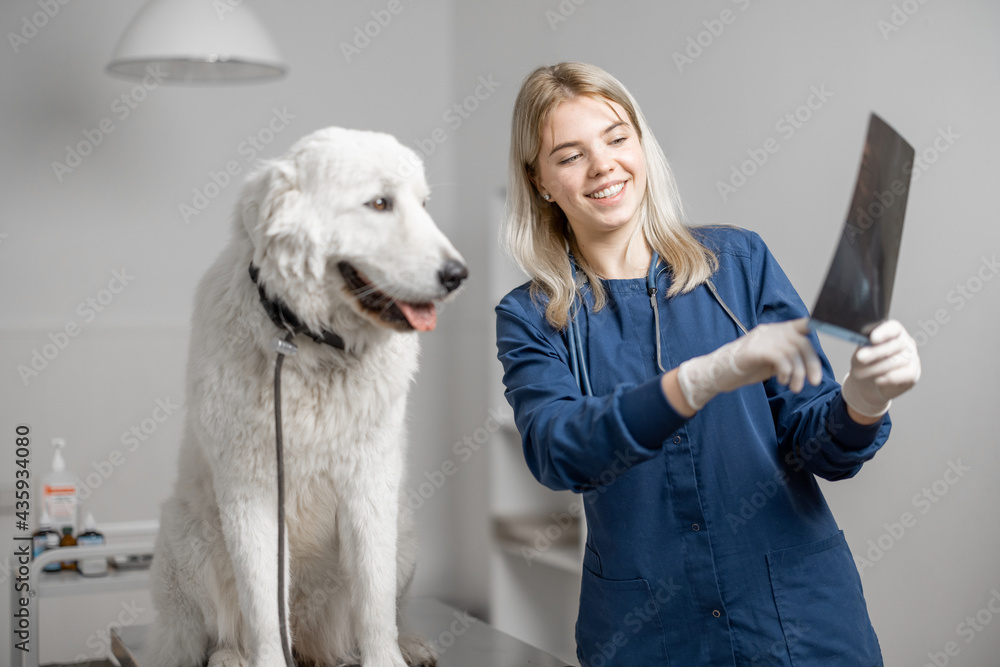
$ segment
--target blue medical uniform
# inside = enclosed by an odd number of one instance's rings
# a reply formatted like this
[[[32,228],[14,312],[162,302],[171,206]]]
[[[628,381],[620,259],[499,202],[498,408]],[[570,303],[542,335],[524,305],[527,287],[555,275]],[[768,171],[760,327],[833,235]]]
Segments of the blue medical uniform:
[[[644,279],[604,280],[609,303],[595,314],[590,289],[582,288],[587,305],[577,316],[594,396],[583,396],[570,369],[566,336],[545,322],[543,298],[533,301],[526,284],[508,293],[496,308],[498,356],[504,366],[504,382],[531,473],[548,488],[581,492],[588,525],[576,635],[580,662],[589,667],[813,665],[875,666],[883,664],[851,553],[814,477],[836,480],[852,477],[883,445],[890,431],[890,418],[867,427],[849,419],[839,385],[814,333],[812,339],[823,363],[823,383],[796,394],[773,379],[717,396],[690,420],[675,412],[662,394],[656,360],[653,317]],[[807,316],[807,309],[758,234],[731,227],[692,228],[693,233],[717,254],[720,266],[712,278],[723,299],[747,328]],[[667,370],[692,357],[707,354],[742,334],[704,285],[690,292],[659,302],[663,365]],[[661,264],[655,280],[661,296],[667,292],[671,277]]]

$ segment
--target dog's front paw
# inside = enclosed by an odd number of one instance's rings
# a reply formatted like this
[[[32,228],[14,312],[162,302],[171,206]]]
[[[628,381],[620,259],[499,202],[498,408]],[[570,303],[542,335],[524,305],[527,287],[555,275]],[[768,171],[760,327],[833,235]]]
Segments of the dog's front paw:
[[[408,666],[413,667],[433,667],[437,665],[438,655],[432,643],[426,639],[420,636],[412,634],[402,634],[399,639],[399,644],[400,650]]]
[[[217,650],[212,654],[208,662],[207,667],[247,667],[248,664],[245,658],[236,651],[231,649],[226,648]]]

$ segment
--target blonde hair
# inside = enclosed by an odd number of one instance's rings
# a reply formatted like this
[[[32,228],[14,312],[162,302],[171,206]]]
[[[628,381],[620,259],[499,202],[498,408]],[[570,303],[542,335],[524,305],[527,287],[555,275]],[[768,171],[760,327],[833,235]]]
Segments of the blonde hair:
[[[536,69],[524,81],[514,106],[511,135],[506,218],[501,241],[518,266],[532,278],[531,295],[548,297],[545,315],[551,325],[561,331],[566,325],[577,291],[566,250],[567,245],[590,284],[594,295],[595,313],[606,304],[606,296],[598,276],[580,252],[565,215],[559,207],[542,199],[532,180],[537,173],[542,128],[550,111],[561,102],[582,96],[615,102],[623,107],[638,135],[646,165],[647,185],[639,208],[640,222],[638,226],[647,244],[660,255],[671,271],[673,283],[664,298],[689,291],[708,280],[719,264],[714,253],[697,241],[686,226],[676,183],[664,154],[634,99],[618,80],[598,67],[582,63],[568,62]]]

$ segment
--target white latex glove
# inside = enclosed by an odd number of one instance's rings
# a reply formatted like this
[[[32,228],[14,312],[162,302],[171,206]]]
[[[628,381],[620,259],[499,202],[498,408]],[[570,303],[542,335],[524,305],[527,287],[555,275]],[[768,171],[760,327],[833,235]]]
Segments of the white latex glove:
[[[747,334],[709,354],[693,358],[681,364],[678,369],[677,380],[684,398],[693,409],[699,410],[717,394],[732,391],[746,385],[775,377],[796,393],[802,390],[807,379],[814,386],[822,380],[822,364],[808,336],[807,317],[786,322],[758,325]]]
[[[870,334],[870,345],[859,346],[852,357],[850,370],[842,382],[842,394],[846,404],[859,413],[869,417],[877,417],[887,413],[892,399],[913,387],[921,376],[921,367],[915,341],[898,321],[888,320],[877,326]]]

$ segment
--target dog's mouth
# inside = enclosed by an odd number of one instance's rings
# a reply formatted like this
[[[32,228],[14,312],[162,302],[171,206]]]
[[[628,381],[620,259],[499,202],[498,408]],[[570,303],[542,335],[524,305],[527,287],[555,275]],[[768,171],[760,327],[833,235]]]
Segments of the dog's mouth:
[[[437,317],[435,303],[414,303],[401,301],[387,295],[379,290],[358,270],[347,261],[338,262],[338,268],[345,281],[348,293],[355,298],[362,309],[374,315],[377,319],[394,328],[405,331],[411,330],[428,331],[435,329]]]

